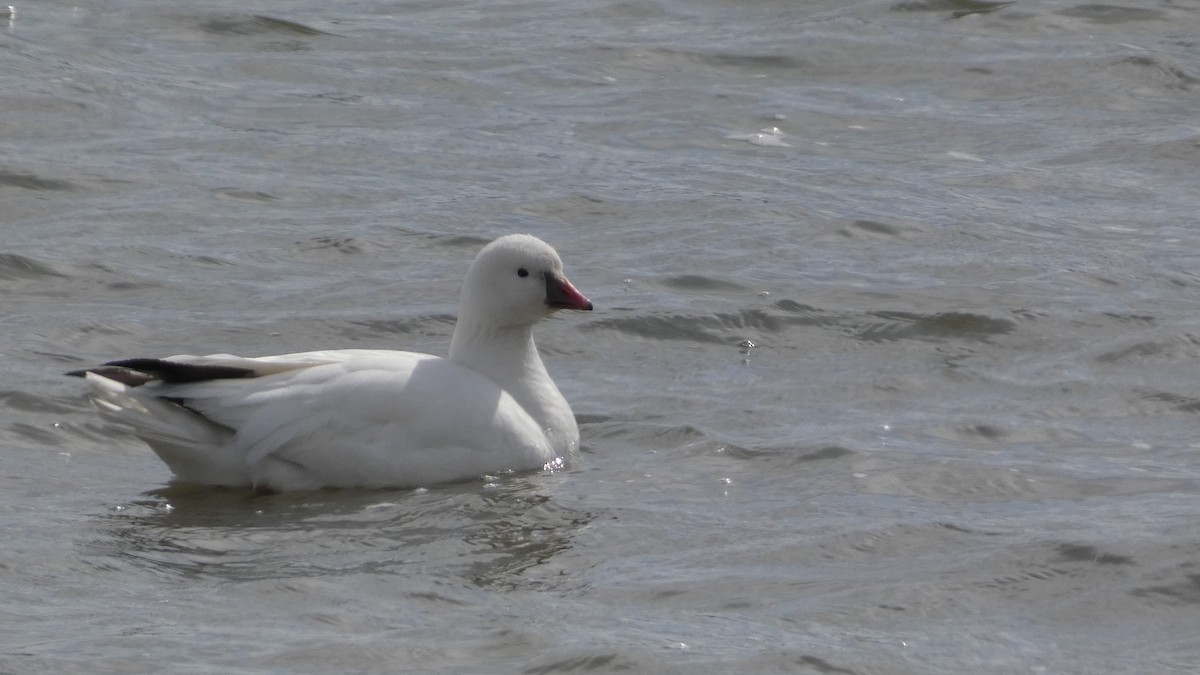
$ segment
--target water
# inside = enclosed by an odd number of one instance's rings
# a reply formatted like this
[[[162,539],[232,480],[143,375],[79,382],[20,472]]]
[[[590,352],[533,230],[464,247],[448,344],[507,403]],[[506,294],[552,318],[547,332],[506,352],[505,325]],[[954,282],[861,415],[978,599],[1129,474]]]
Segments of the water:
[[[0,258],[5,366],[0,425],[0,672],[466,672],[1182,673],[1200,670],[1200,495],[1196,213],[1200,211],[1200,46],[1196,3],[976,2],[972,0],[779,2],[196,3],[36,1],[0,18]],[[506,476],[426,490],[258,496],[169,485],[167,469],[130,436],[101,424],[66,371],[112,358],[221,351],[250,355],[332,347],[396,347],[445,352],[463,270],[484,241],[516,230],[535,232],[559,248],[573,282],[597,304],[595,314],[556,317],[538,331],[545,359],[581,420],[584,457],[564,473]]]

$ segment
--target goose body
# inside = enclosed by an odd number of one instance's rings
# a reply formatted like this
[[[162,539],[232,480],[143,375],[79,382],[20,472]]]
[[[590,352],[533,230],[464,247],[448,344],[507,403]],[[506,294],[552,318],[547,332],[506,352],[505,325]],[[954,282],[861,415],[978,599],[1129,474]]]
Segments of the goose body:
[[[569,458],[578,448],[578,431],[572,411],[544,367],[531,334],[534,323],[558,309],[591,310],[593,305],[563,276],[560,258],[551,247],[531,235],[511,235],[495,240],[481,251],[468,271],[448,358],[406,351],[345,349],[245,358],[222,354],[125,360],[70,374],[86,376],[94,402],[105,418],[133,429],[183,482],[284,491],[339,487],[413,487],[460,480],[495,472],[532,469]]]

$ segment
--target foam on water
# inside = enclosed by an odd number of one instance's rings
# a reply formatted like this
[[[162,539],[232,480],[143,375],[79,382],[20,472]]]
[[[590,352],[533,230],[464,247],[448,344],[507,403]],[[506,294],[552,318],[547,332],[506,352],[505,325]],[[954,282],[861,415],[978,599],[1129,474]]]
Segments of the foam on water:
[[[725,136],[728,139],[745,141],[752,144],[767,147],[794,147],[784,140],[786,136],[779,128],[774,127],[763,128],[756,132],[747,134],[739,133],[732,133]]]

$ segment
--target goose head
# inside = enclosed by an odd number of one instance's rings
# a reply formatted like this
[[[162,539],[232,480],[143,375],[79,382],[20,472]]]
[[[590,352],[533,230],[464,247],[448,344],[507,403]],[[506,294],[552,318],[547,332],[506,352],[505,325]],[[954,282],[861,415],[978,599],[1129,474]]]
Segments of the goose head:
[[[514,234],[498,238],[482,249],[470,267],[466,277],[461,297],[460,320],[471,319],[479,327],[504,328],[530,325],[560,309],[591,310],[593,304],[571,284],[564,274],[561,259],[552,247],[532,235]]]

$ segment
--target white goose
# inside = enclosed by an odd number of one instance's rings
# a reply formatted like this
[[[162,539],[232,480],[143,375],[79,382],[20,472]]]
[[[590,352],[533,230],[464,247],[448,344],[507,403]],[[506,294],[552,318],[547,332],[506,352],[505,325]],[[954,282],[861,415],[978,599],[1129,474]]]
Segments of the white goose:
[[[592,303],[566,280],[557,251],[534,236],[517,234],[501,237],[482,249],[467,273],[448,359],[406,351],[348,349],[245,358],[222,354],[117,361],[70,375],[87,376],[92,399],[105,418],[132,428],[182,481],[211,485],[252,487],[262,491],[310,490],[325,487],[415,487],[476,477],[489,473],[537,468],[569,457],[578,447],[578,429],[571,409],[545,369],[532,337],[533,324],[559,309],[592,310]]]

